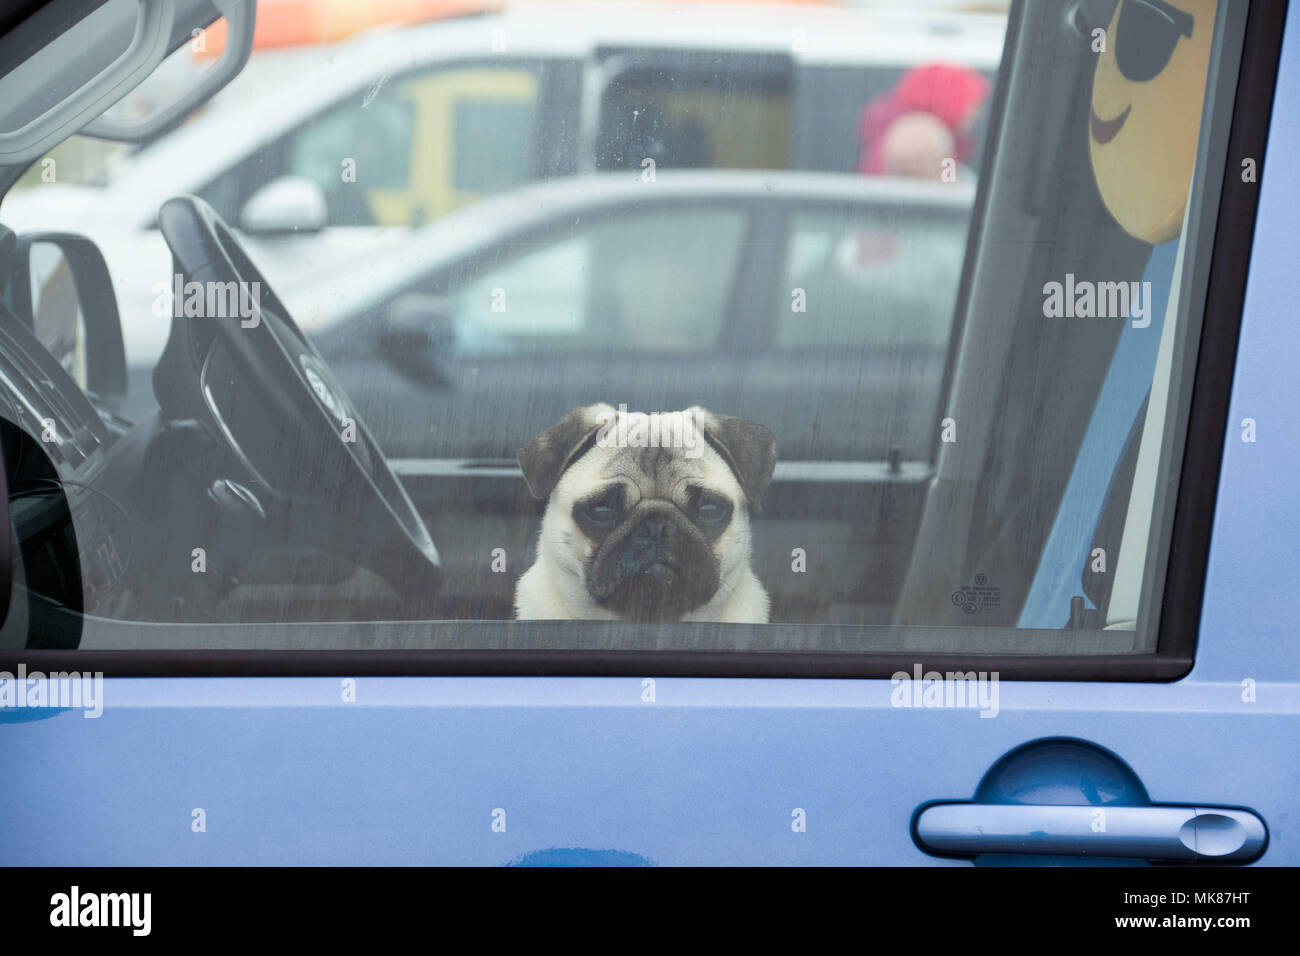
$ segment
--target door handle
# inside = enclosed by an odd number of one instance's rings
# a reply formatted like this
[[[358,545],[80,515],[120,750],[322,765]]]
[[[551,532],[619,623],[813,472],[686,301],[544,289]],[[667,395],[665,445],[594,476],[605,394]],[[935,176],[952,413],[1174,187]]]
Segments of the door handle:
[[[952,855],[975,855],[988,853],[1061,855],[1138,858],[1155,861],[1248,861],[1261,855],[1268,838],[1263,821],[1251,811],[1237,809],[1167,806],[1010,805],[969,803],[948,803],[928,805],[915,820],[917,843],[930,852]]]

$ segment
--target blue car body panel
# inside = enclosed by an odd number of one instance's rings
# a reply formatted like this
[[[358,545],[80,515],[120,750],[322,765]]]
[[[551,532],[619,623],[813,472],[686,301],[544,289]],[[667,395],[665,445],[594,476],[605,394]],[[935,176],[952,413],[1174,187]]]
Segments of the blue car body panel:
[[[994,720],[975,710],[892,707],[890,682],[882,680],[658,679],[650,702],[640,678],[360,678],[350,704],[337,678],[109,679],[102,718],[86,720],[78,710],[8,713],[0,722],[0,861],[12,864],[709,864],[966,864],[925,855],[911,839],[911,816],[927,801],[970,799],[998,757],[1031,740],[1059,736],[1079,738],[1109,750],[1130,766],[1155,802],[1249,807],[1270,827],[1266,864],[1300,864],[1300,829],[1295,798],[1300,755],[1300,494],[1300,377],[1294,369],[1296,224],[1300,219],[1300,8],[1290,8],[1245,306],[1195,667],[1177,683],[1002,683]],[[1242,442],[1243,418],[1257,421],[1258,441]],[[203,810],[204,832],[195,832],[195,809]]]
[[[114,680],[101,718],[92,720],[73,712],[3,730],[9,775],[0,815],[25,825],[5,828],[1,848],[6,862],[83,864],[510,863],[543,851],[623,851],[660,864],[742,863],[871,864],[942,863],[914,846],[908,825],[917,806],[934,799],[971,799],[983,775],[1005,753],[1030,739],[1080,736],[1118,754],[1131,765],[1156,802],[1249,805],[1274,828],[1272,858],[1295,862],[1286,834],[1293,807],[1300,699],[1294,685],[1261,685],[1261,704],[1243,705],[1235,682],[1188,680],[1171,685],[1004,683],[996,719],[969,709],[931,710],[892,707],[888,681],[662,679],[648,704],[639,679],[383,678],[358,681],[356,703],[343,704],[337,679]],[[195,808],[203,809],[207,832],[191,831]],[[795,809],[804,810],[806,833],[792,830]],[[505,810],[505,833],[492,829],[496,810]]]

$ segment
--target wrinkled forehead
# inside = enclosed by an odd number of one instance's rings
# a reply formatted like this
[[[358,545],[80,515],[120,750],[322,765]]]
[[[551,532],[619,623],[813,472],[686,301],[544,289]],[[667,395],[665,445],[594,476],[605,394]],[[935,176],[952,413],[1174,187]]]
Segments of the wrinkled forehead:
[[[626,447],[619,449],[604,462],[598,473],[603,480],[615,478],[625,479],[638,489],[643,497],[671,497],[676,493],[684,493],[685,486],[692,484],[703,484],[707,481],[703,455],[693,459],[686,457],[683,449],[667,447]]]
[[[618,481],[635,490],[634,498],[661,498],[684,502],[691,487],[696,486],[726,493],[735,501],[740,501],[741,490],[730,468],[717,452],[707,444],[701,433],[696,444],[689,448],[678,446],[595,445],[562,479],[567,486],[566,491],[573,497],[580,497],[612,481]]]

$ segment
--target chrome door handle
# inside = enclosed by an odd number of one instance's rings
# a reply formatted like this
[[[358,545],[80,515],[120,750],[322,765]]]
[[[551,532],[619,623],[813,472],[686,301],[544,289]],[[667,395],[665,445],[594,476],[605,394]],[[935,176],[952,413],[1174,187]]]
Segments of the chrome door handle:
[[[1263,820],[1248,810],[1169,806],[1008,805],[968,803],[931,804],[918,815],[915,825],[917,839],[924,849],[943,854],[970,855],[988,853],[1074,855],[1090,857],[1121,857],[1165,861],[1246,861],[1260,856],[1268,839]]]

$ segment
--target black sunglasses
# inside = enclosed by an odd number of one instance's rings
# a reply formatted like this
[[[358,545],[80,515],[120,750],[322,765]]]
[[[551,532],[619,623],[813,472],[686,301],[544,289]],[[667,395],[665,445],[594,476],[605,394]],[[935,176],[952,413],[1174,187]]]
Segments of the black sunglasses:
[[[1115,56],[1117,65],[1122,75],[1131,82],[1146,82],[1159,75],[1168,63],[1181,36],[1190,38],[1193,34],[1194,16],[1173,7],[1162,0],[1121,0],[1122,5],[1115,35]]]

